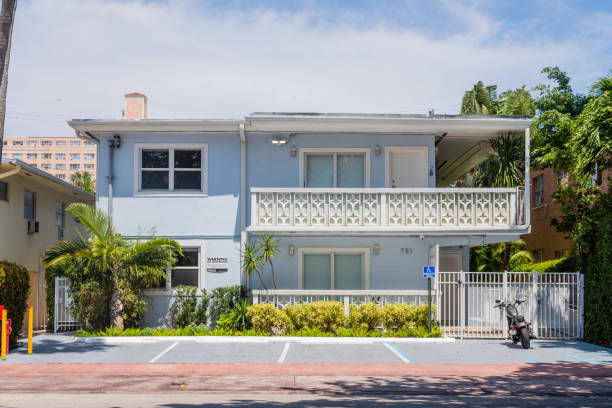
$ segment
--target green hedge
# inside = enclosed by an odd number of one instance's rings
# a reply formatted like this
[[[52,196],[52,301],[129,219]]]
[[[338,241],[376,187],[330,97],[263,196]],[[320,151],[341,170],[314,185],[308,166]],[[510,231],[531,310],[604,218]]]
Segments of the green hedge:
[[[30,285],[30,279],[28,270],[23,266],[4,260],[0,260],[0,304],[3,305],[8,312],[8,318],[11,319],[12,327],[12,331],[9,339],[10,347],[16,347],[18,334],[20,333],[23,325]]]
[[[570,257],[568,258],[563,258],[535,263],[523,264],[518,265],[512,269],[517,272],[535,272],[533,271],[542,272],[574,272],[578,271],[578,264],[575,258]]]

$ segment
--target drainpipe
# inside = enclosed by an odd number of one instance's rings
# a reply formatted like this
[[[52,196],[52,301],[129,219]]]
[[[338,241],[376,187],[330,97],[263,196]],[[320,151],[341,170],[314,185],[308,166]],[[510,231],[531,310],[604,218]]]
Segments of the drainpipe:
[[[15,165],[15,169],[10,170],[7,172],[0,174],[0,179],[3,179],[9,177],[18,173],[21,171],[21,166],[17,164]]]
[[[240,123],[239,127],[241,162],[240,166],[241,170],[241,174],[240,178],[241,182],[240,214],[241,239],[240,250],[242,255],[244,248],[248,241],[248,235],[246,231],[246,201],[247,197],[246,184],[246,136],[244,123]],[[242,281],[244,274],[241,261],[241,281]]]
[[[112,139],[109,139],[108,143],[109,147],[109,169],[107,178],[108,180],[108,214],[112,224],[113,208],[112,202],[113,200],[113,192],[114,170],[113,171],[114,163],[114,150],[119,148],[121,144],[121,139],[119,135],[114,135]]]
[[[525,140],[525,182],[524,199],[525,225],[530,226],[530,216],[531,218],[530,209],[531,204],[530,185],[531,181],[530,176],[530,128],[528,125],[525,129],[524,142]]]

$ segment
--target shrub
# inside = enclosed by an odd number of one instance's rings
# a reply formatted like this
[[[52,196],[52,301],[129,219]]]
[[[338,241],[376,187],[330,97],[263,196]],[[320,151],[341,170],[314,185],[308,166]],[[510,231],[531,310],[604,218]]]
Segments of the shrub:
[[[108,326],[109,322],[109,315],[108,290],[104,288],[101,284],[96,281],[91,281],[81,284],[77,291],[71,294],[73,301],[70,306],[71,311],[79,322],[87,329],[96,329]]]
[[[8,315],[12,322],[12,332],[9,339],[10,347],[17,347],[17,337],[22,328],[30,286],[29,273],[25,267],[5,260],[0,260],[0,304],[4,305]]]
[[[252,321],[253,329],[257,332],[264,334],[273,334],[278,335],[291,330],[291,322],[285,313],[277,309],[274,305],[267,303],[252,305],[248,308],[248,315]]]
[[[416,314],[416,306],[397,303],[399,304],[388,304],[384,306],[382,316],[383,324],[386,330],[397,330],[402,328],[415,326]]]
[[[349,328],[358,329],[363,329],[367,331],[374,331],[381,325],[383,314],[382,309],[378,304],[372,303],[364,303],[358,306],[351,305],[349,315],[347,319],[347,324]]]
[[[224,329],[234,331],[244,331],[249,330],[252,326],[251,318],[248,313],[248,309],[250,305],[249,300],[243,299],[232,311],[221,315],[217,322],[217,329]]]
[[[231,312],[232,309],[244,299],[248,298],[246,286],[236,285],[233,286],[213,288],[210,298],[210,305],[209,314],[211,326],[215,326],[217,321],[222,314]]]
[[[294,305],[285,307],[284,311],[289,318],[292,324],[296,330],[318,328],[325,332],[335,332],[339,327],[343,327],[345,322],[344,307],[342,303],[333,301],[320,301],[311,303]]]
[[[146,310],[146,303],[143,298],[142,291],[135,285],[130,284],[127,280],[120,280],[118,287],[118,291],[122,300],[122,305],[121,316],[124,323],[124,327],[131,328],[139,327],[140,321]]]
[[[416,306],[415,311],[415,318],[414,325],[418,328],[427,328],[428,324],[428,307],[426,303],[422,305]],[[431,308],[432,318],[432,328],[434,325],[433,317],[435,313],[435,305],[432,304]],[[417,337],[422,337],[421,335]]]
[[[179,328],[186,327],[190,325],[205,325],[207,322],[207,311],[209,302],[209,298],[204,289],[202,291],[202,295],[198,303],[197,288],[193,286],[179,286],[177,289],[177,296],[172,307],[172,314],[173,318],[172,325]]]

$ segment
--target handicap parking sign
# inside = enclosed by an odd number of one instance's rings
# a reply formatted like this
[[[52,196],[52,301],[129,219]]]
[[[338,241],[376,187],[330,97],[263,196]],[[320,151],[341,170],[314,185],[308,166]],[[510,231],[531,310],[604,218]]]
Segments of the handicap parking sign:
[[[435,266],[424,266],[423,269],[423,277],[426,278],[435,278]]]

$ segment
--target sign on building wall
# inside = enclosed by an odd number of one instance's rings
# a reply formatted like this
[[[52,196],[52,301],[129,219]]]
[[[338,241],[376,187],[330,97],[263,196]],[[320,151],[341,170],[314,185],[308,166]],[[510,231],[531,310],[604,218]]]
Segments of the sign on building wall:
[[[208,272],[218,273],[219,272],[227,272],[229,268],[228,258],[224,257],[208,256],[207,259],[207,263],[206,267]]]

